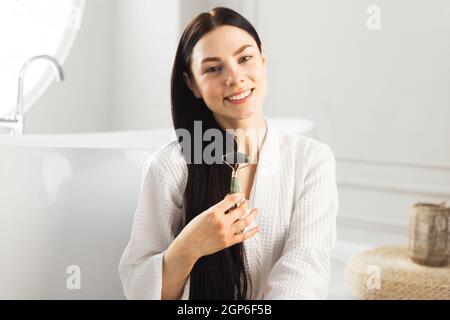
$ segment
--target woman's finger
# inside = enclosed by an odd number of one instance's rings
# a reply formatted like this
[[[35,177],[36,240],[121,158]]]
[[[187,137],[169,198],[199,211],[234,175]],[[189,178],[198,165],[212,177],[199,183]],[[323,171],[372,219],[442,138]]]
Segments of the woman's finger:
[[[227,195],[224,199],[215,205],[214,205],[212,209],[215,210],[222,212],[225,212],[231,208],[241,200],[245,197],[243,192],[239,192],[237,193]]]
[[[229,223],[231,224],[239,220],[248,213],[249,200],[244,200],[237,209],[233,209],[226,215],[228,216],[230,221]]]
[[[255,208],[250,211],[250,212],[244,219],[236,220],[232,225],[232,229],[236,232],[245,228],[249,226],[256,217],[259,209]]]
[[[257,226],[246,232],[241,234],[239,234],[235,236],[236,240],[236,244],[237,243],[245,241],[256,234],[262,230],[261,227]]]

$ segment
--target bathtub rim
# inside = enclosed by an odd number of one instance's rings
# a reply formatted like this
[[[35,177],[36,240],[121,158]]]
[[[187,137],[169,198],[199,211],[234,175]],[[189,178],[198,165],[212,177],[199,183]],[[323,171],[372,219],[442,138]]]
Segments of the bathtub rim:
[[[0,135],[0,148],[5,147],[49,148],[76,149],[154,149],[160,147],[165,144],[176,140],[175,129],[166,127],[164,128],[158,128],[139,130],[106,131],[92,132],[68,133],[46,134],[28,134],[13,136]],[[316,127],[314,122],[308,119],[300,118],[274,118],[266,117],[272,124],[274,128],[280,129],[289,133],[295,133],[302,134],[315,133]],[[148,141],[144,140],[148,137]]]

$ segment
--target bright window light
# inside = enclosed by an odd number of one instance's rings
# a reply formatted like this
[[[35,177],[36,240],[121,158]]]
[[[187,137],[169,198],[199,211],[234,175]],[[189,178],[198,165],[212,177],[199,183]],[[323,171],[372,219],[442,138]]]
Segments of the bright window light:
[[[82,13],[84,6],[84,0],[0,0],[0,117],[10,117],[14,112],[16,106],[19,72],[25,61],[34,56],[45,54],[53,56],[62,64],[68,54],[77,32],[80,28]],[[24,112],[26,112],[52,82],[54,76],[47,61],[37,61],[27,69],[24,81]]]

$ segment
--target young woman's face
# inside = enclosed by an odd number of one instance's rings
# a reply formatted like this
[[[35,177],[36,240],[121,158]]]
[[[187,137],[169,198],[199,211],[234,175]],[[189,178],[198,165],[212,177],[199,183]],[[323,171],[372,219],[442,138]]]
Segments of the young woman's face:
[[[197,98],[202,98],[210,110],[219,118],[238,120],[246,119],[262,112],[262,106],[267,90],[266,65],[265,57],[259,50],[255,41],[245,30],[229,25],[220,27],[203,36],[194,47],[192,55],[191,71],[194,79],[189,79],[186,73],[185,78],[189,87]],[[245,98],[242,97],[248,94],[249,89],[251,94]],[[242,98],[237,101],[232,98]]]

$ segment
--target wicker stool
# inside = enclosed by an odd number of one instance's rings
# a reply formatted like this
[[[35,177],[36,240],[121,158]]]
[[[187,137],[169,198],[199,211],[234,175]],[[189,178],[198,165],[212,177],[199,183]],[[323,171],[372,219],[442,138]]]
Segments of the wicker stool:
[[[410,260],[408,253],[408,248],[399,246],[387,246],[366,251],[355,255],[348,262],[345,269],[346,282],[353,294],[360,299],[381,300],[397,299],[406,300],[450,300],[450,265],[439,267],[432,267],[419,265]]]

